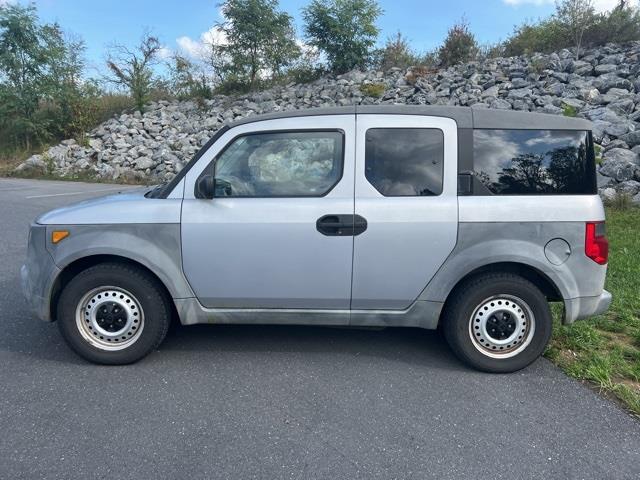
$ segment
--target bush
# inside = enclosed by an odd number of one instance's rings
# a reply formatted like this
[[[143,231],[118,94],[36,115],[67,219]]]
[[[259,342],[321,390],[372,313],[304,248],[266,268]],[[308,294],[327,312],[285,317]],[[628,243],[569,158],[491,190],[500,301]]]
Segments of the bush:
[[[534,23],[525,23],[517,27],[512,35],[504,44],[505,55],[512,56],[535,53],[549,53],[565,48],[571,48],[576,47],[577,39],[576,35],[581,34],[580,42],[583,47],[593,47],[603,45],[610,42],[621,43],[640,40],[640,10],[631,6],[630,2],[626,0],[621,0],[617,7],[609,12],[594,14],[587,11],[581,15],[587,20],[578,22],[579,29],[568,20],[566,13],[561,16],[562,11],[560,7],[567,1],[559,4],[556,14]]]
[[[417,66],[422,64],[424,59],[419,56],[416,52],[412,50],[407,39],[399,32],[393,37],[389,37],[384,47],[375,54],[374,64],[384,72],[392,68],[406,69],[412,66]]]
[[[474,35],[470,32],[469,25],[463,18],[461,21],[450,28],[444,43],[440,48],[438,53],[440,64],[444,67],[448,67],[456,64],[470,61],[476,58],[479,48]]]
[[[478,50],[478,59],[482,60],[494,58],[503,57],[505,53],[505,48],[503,42],[498,42],[493,44],[485,44],[480,46]]]
[[[640,10],[631,6],[630,2],[622,0],[610,13],[600,14],[597,18],[594,25],[585,33],[585,43],[592,46],[603,45],[610,42],[623,43],[640,40]]]
[[[204,100],[210,100],[214,93],[204,69],[185,57],[175,53],[168,66],[170,74],[165,90],[179,100],[187,100],[192,99],[199,103],[204,103]]]
[[[381,98],[384,94],[386,90],[386,85],[381,83],[369,83],[367,84],[363,84],[360,88],[361,92],[366,96],[376,98]]]
[[[563,114],[565,117],[569,117],[573,118],[577,116],[578,112],[578,111],[574,106],[566,104],[563,104]]]
[[[234,75],[228,75],[216,85],[214,89],[214,94],[229,95],[240,94],[244,94],[249,92],[252,87],[248,84],[244,78],[238,77]],[[253,87],[258,89],[261,84],[259,81],[258,84]]]
[[[322,77],[326,72],[323,68],[311,65],[303,65],[297,66],[288,69],[282,74],[273,79],[273,84],[286,84],[290,83],[303,84],[310,83]]]
[[[602,156],[603,152],[603,148],[600,145],[596,144],[594,145],[595,155],[595,161],[597,165],[601,165],[603,161],[603,157]]]
[[[132,98],[126,95],[111,93],[106,93],[100,95],[93,100],[94,104],[94,115],[92,128],[109,119],[126,111],[133,110],[134,106],[134,102]]]
[[[554,18],[550,18],[534,24],[529,23],[525,23],[515,28],[513,35],[504,43],[504,52],[506,56],[515,56],[540,52],[541,53],[548,53],[563,48],[568,45],[567,40],[560,23]]]

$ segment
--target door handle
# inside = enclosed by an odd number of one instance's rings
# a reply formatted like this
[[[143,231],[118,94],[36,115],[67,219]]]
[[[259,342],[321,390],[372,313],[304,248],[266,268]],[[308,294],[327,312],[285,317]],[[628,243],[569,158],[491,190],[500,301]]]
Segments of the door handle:
[[[318,219],[316,223],[317,230],[324,235],[329,236],[357,236],[364,232],[367,228],[367,220],[358,215],[351,215],[329,214]]]

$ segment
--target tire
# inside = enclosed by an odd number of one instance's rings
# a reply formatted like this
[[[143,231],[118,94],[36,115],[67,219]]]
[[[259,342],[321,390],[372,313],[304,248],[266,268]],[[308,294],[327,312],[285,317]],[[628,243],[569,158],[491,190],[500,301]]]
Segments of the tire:
[[[79,273],[64,287],[57,304],[57,322],[61,333],[69,347],[86,360],[99,364],[114,365],[121,365],[133,363],[144,357],[157,348],[165,337],[171,320],[171,309],[169,301],[162,287],[156,279],[139,268],[121,263],[102,263],[89,268]]]
[[[529,365],[542,355],[550,339],[552,330],[552,316],[547,300],[540,290],[531,282],[517,275],[506,273],[492,273],[478,276],[467,281],[455,290],[452,297],[447,304],[443,319],[443,333],[453,352],[465,363],[479,370],[492,373],[509,373],[517,371]]]

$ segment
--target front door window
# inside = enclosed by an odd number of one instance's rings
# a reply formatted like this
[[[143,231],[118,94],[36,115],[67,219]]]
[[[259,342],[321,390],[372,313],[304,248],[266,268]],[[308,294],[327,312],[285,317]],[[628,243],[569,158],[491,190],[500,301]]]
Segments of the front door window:
[[[338,182],[342,175],[343,151],[343,135],[335,130],[325,132],[285,132],[252,134],[238,137],[217,157],[215,164],[216,196],[233,197],[318,197],[326,195]]]

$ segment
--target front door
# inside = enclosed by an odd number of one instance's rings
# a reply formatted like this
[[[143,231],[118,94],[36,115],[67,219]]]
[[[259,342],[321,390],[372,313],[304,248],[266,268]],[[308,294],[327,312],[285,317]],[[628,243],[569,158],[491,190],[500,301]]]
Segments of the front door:
[[[457,130],[455,121],[447,118],[404,115],[392,116],[357,114],[355,213],[367,220],[368,228],[365,233],[354,238],[354,258],[352,304],[354,310],[384,309],[403,310],[413,303],[455,247],[457,236],[458,209],[457,194]]]
[[[348,309],[350,304],[353,246],[353,236],[345,235],[337,220],[354,218],[354,176],[355,115],[339,115],[269,120],[238,126],[227,132],[187,174],[182,214],[182,243],[184,272],[198,299],[207,308],[308,309]],[[194,186],[199,176],[209,171],[216,177],[216,197],[212,199],[195,199]]]

